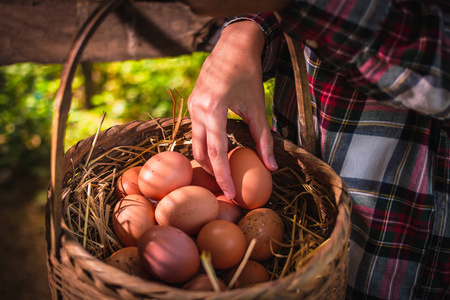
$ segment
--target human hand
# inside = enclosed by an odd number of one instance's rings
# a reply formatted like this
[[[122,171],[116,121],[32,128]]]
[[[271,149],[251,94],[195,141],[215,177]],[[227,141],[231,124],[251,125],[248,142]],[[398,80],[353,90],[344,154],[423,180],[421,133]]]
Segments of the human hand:
[[[189,6],[192,11],[196,14],[203,15],[207,15],[217,17],[227,17],[244,14],[253,13],[275,11],[281,10],[287,7],[294,0],[280,0],[276,1],[270,0],[249,0],[245,1],[239,0],[230,0],[226,1],[220,0],[181,0],[181,2]]]
[[[248,124],[251,134],[256,143],[256,149],[265,166],[270,170],[275,170],[277,166],[273,154],[273,141],[269,126],[267,121],[262,78],[261,55],[264,44],[264,36],[259,26],[251,21],[241,21],[232,24],[225,28],[220,39],[210,55],[206,60],[202,68],[195,87],[189,98],[188,104],[192,123],[193,142],[192,146],[194,157],[202,166],[206,170],[215,176],[217,182],[227,198],[232,199],[235,195],[235,190],[231,176],[227,155],[228,141],[226,130],[228,109],[230,109],[242,118],[244,122]]]

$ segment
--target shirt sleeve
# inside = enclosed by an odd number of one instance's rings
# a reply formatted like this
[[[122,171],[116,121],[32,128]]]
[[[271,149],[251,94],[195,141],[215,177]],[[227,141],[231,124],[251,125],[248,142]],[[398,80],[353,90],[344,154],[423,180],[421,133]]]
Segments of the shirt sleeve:
[[[266,34],[266,55],[277,55],[274,49],[279,41],[279,32],[283,30],[296,39],[305,43],[319,56],[323,64],[344,75],[350,83],[372,99],[390,101],[439,119],[450,119],[450,5],[440,1],[413,1],[359,0],[349,1],[297,0],[288,8],[280,13],[282,20],[281,24],[277,23],[272,14],[259,15],[263,22],[253,15],[244,17],[257,21],[264,29],[265,23],[270,24],[271,34]],[[276,59],[270,59],[276,64]]]

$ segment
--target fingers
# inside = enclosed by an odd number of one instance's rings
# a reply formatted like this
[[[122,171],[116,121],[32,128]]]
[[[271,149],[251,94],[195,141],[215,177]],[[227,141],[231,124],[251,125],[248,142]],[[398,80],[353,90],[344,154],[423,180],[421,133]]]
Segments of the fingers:
[[[235,190],[231,175],[228,158],[228,151],[230,142],[227,136],[226,125],[227,127],[227,106],[223,106],[215,107],[211,105],[204,107],[200,105],[195,105],[190,101],[190,107],[192,122],[192,145],[194,158],[200,163],[205,170],[215,176],[217,182],[224,194],[229,199],[233,199],[235,195]],[[258,154],[264,164],[269,171],[275,171],[278,167],[273,154],[273,140],[269,125],[266,118],[265,109],[265,105],[251,106],[250,113],[243,114],[255,143]],[[204,104],[209,102],[204,99],[197,98],[193,101]],[[263,100],[256,102],[263,103]]]
[[[196,121],[196,120],[193,114],[191,114],[192,134],[192,149],[194,158],[208,173],[213,174],[212,166],[208,157],[206,149],[207,142],[206,135],[206,131],[205,124],[200,121]]]
[[[262,78],[261,55],[264,46],[265,38],[259,26],[249,21],[233,23],[223,31],[221,37],[203,65],[196,85],[188,101],[189,110],[192,121],[194,158],[209,172],[215,176],[217,182],[227,198],[234,198],[235,191],[230,172],[227,151],[229,147],[226,128],[228,109],[232,109],[245,120],[249,118],[254,119],[251,123],[253,137],[257,142],[257,149],[266,166],[272,171],[275,165],[271,161],[272,151],[272,141],[266,118]]]
[[[208,96],[201,94],[189,99],[189,107],[192,123],[192,147],[194,157],[206,171],[215,176],[217,182],[226,197],[230,199],[234,198],[235,194],[235,190],[230,171],[228,159],[229,140],[227,136],[226,128],[227,122],[227,113],[228,109],[226,105],[218,106],[213,105]]]
[[[278,166],[274,157],[273,148],[273,139],[266,115],[264,98],[263,91],[256,101],[260,105],[256,105],[253,109],[253,113],[248,115],[250,117],[246,118],[246,124],[248,124],[250,132],[255,142],[257,152],[260,158],[268,170],[272,171],[276,170]]]
[[[212,121],[207,124],[208,126],[202,121],[201,124],[193,122],[193,127],[192,146],[194,159],[198,161],[206,171],[213,175],[224,194],[229,199],[233,199],[235,195],[235,190],[230,171],[228,159],[228,155],[229,141],[226,132],[226,117],[225,122],[217,120]]]
[[[255,140],[257,153],[268,170],[275,171],[278,167],[274,156],[273,149],[273,138],[268,124],[266,120],[264,120],[265,122],[258,125],[253,124],[249,124],[250,131],[254,140]]]
[[[226,197],[232,200],[235,196],[235,188],[232,180],[228,158],[228,151],[229,141],[226,132],[226,125],[227,121],[225,112],[224,118],[216,119],[211,124],[207,134],[207,151],[209,159],[216,181]]]

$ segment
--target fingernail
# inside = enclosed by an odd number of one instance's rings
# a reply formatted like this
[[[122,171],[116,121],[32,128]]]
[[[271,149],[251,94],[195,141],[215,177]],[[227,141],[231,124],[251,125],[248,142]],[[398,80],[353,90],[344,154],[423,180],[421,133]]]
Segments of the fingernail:
[[[278,167],[277,163],[274,157],[275,156],[270,156],[269,161],[271,165],[274,169],[277,169]]]
[[[227,191],[225,191],[223,192],[225,197],[229,200],[233,200],[233,198],[231,197],[229,192]]]

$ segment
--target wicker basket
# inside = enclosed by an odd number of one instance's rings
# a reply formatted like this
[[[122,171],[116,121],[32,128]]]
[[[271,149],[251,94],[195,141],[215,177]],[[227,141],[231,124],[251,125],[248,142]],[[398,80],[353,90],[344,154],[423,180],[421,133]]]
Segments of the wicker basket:
[[[171,131],[173,119],[158,119],[151,121],[138,121],[116,126],[79,142],[63,155],[64,133],[71,100],[71,85],[75,69],[82,51],[93,32],[106,16],[125,0],[116,0],[103,3],[87,22],[80,32],[71,50],[63,71],[60,88],[56,96],[52,143],[51,172],[51,184],[49,191],[46,220],[47,226],[48,267],[49,279],[53,299],[240,299],[341,299],[345,298],[350,228],[350,199],[341,178],[324,162],[278,135],[274,134],[275,156],[280,168],[287,167],[293,168],[304,176],[312,177],[331,193],[335,206],[334,219],[327,242],[320,246],[299,271],[293,272],[282,278],[246,288],[241,288],[218,293],[212,292],[192,292],[146,280],[128,274],[103,262],[87,251],[68,228],[62,217],[62,203],[73,194],[71,188],[70,179],[79,167],[84,165],[87,159],[98,157],[116,146],[143,145],[152,138],[161,135],[161,128]],[[228,131],[244,146],[256,148],[246,125],[242,122],[229,120]],[[177,134],[189,137],[190,131],[190,120],[185,118]],[[95,148],[91,147],[95,139]]]

